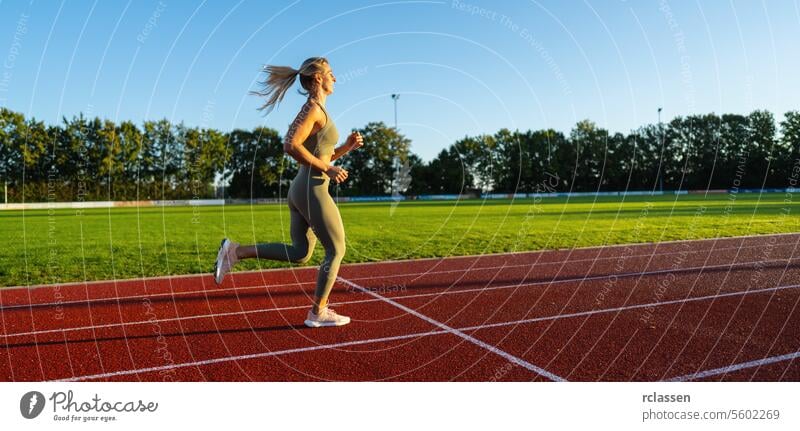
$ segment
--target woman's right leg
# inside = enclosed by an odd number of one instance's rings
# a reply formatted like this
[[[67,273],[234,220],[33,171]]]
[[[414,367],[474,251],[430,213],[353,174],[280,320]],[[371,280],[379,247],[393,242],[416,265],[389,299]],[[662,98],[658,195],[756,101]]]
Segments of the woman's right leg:
[[[325,248],[325,257],[319,269],[315,292],[314,304],[304,324],[311,327],[347,325],[350,321],[348,317],[339,315],[327,307],[328,297],[335,282],[340,264],[345,253],[345,241],[343,225],[338,209],[328,191],[330,181],[328,177],[319,173],[314,173],[301,167],[299,172],[289,191],[289,201],[304,217],[309,223],[314,233]]]
[[[344,229],[339,210],[328,191],[329,179],[320,184],[315,184],[309,192],[309,220],[325,250],[325,256],[319,270],[315,294],[315,306],[313,311],[317,313],[326,307],[330,293],[338,275],[338,271],[346,250]]]
[[[345,235],[341,217],[338,209],[328,192],[328,180],[321,185],[312,188],[309,193],[309,219],[318,238],[325,248],[325,257],[319,269],[314,301],[314,305],[309,313],[305,324],[310,327],[329,326],[340,326],[350,323],[350,317],[340,315],[328,307],[328,298],[335,283],[340,265],[345,253]]]

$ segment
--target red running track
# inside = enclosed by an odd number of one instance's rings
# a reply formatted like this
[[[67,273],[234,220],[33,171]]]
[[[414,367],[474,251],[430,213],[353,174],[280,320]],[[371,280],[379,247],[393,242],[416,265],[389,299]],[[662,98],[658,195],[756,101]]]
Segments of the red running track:
[[[147,381],[157,380],[203,381],[392,380],[435,381],[631,381],[685,380],[800,381],[800,234],[749,237],[345,265],[331,297],[336,310],[353,318],[351,325],[338,328],[309,329],[302,325],[313,293],[316,267],[235,273],[218,288],[209,276],[187,276],[0,289],[0,381],[78,380]]]

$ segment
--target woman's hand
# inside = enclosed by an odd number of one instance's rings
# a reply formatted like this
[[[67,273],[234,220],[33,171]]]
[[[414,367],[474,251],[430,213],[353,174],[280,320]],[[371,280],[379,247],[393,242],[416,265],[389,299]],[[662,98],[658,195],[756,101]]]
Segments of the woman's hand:
[[[361,134],[357,131],[353,131],[348,137],[346,143],[351,150],[357,149],[363,146],[363,138]]]
[[[345,181],[348,176],[348,172],[342,168],[335,166],[329,166],[328,170],[324,173],[327,175],[337,183],[341,183]]]

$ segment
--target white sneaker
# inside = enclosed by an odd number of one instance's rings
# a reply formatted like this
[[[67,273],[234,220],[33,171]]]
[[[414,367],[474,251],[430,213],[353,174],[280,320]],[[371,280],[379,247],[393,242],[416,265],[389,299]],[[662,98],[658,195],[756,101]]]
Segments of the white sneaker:
[[[339,315],[333,310],[327,307],[320,311],[319,315],[313,313],[313,309],[309,310],[307,318],[305,321],[305,325],[312,328],[334,326],[342,326],[350,323],[350,317]]]
[[[239,260],[236,254],[236,250],[239,244],[231,241],[226,238],[222,240],[215,263],[214,274],[215,281],[218,285],[222,283],[224,277]]]

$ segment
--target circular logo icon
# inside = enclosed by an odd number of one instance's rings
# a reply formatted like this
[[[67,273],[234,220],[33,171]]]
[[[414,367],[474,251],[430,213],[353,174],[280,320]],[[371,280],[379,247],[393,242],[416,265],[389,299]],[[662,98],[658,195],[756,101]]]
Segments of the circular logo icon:
[[[20,411],[23,417],[30,419],[36,418],[43,410],[45,405],[45,398],[43,394],[37,391],[32,391],[23,395],[20,401]]]

